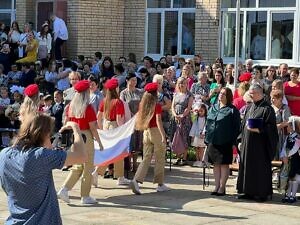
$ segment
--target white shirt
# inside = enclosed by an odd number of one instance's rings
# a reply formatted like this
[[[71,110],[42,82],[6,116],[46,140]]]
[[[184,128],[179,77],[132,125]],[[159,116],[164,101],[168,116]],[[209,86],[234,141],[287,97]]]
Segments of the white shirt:
[[[54,39],[55,41],[58,37],[59,38],[63,40],[68,40],[68,31],[65,23],[61,18],[55,17],[55,19],[53,23],[54,35]]]
[[[44,37],[41,37],[40,32],[38,32],[36,38],[39,42],[39,46],[47,46],[48,53],[50,53],[51,49],[52,38],[49,32],[46,37],[42,38]]]

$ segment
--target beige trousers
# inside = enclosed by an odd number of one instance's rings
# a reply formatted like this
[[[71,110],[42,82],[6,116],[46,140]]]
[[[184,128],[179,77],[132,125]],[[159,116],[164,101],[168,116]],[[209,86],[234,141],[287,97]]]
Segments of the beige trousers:
[[[161,140],[161,135],[158,128],[156,127],[154,128],[150,128],[144,131],[143,138],[143,160],[139,166],[135,175],[134,179],[139,182],[142,183],[144,180],[147,174],[151,161],[153,153],[154,153],[155,158],[155,162],[154,173],[153,183],[163,184],[164,182],[164,174],[165,158],[166,146]]]
[[[86,197],[90,195],[91,186],[92,182],[92,174],[94,167],[94,145],[93,138],[92,134],[90,130],[83,130],[82,133],[86,135],[86,142],[84,145],[84,147],[86,151],[88,156],[88,161],[83,164],[77,165],[73,165],[70,173],[65,181],[63,186],[67,188],[70,191],[81,177],[81,197]]]
[[[123,159],[114,163],[114,178],[124,177],[124,161]],[[104,120],[103,123],[103,130],[108,130],[113,129],[117,127],[118,127],[117,123],[116,121],[112,121]],[[98,173],[103,176],[104,175],[107,168],[107,166],[100,166],[102,167],[98,167]]]

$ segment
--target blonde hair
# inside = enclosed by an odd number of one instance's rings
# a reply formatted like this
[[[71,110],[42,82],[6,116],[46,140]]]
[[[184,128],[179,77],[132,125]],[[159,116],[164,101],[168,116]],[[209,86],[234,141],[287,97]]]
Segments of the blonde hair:
[[[71,117],[80,118],[84,118],[86,109],[89,104],[90,98],[89,93],[89,89],[85,90],[87,91],[81,92],[76,92],[73,98],[70,103],[69,110],[70,115]]]
[[[156,74],[155,76],[154,74],[153,81],[154,83],[161,82],[162,84],[163,80],[163,75]]]
[[[80,81],[81,77],[81,74],[80,73],[76,71],[72,71],[71,73],[70,71],[68,78],[69,76],[69,79],[74,76],[77,76]]]
[[[247,92],[245,91],[248,91],[250,87],[250,83],[242,82],[241,82],[238,87],[238,92],[239,96],[245,96],[243,95]]]
[[[177,93],[178,92],[180,91],[179,84],[180,83],[185,82],[183,81],[187,81],[187,78],[183,77],[179,77],[177,80],[175,89]]]
[[[137,115],[135,127],[136,130],[145,130],[149,128],[149,124],[154,114],[157,101],[157,93],[155,92],[148,92],[146,91],[143,95],[143,96],[140,103],[138,113],[137,111]]]
[[[38,114],[38,107],[40,99],[39,96],[39,92],[31,97],[25,96],[24,100],[20,107],[19,115],[19,119],[22,123],[26,118],[26,117],[32,115],[34,116]]]

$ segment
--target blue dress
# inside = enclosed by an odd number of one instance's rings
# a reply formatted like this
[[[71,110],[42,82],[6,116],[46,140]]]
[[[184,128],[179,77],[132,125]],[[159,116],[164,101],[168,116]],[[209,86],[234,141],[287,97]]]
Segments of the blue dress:
[[[0,183],[8,198],[8,206],[10,215],[7,219],[5,224],[15,224],[19,225],[23,224],[34,225],[58,225],[62,224],[58,202],[53,180],[52,171],[54,169],[60,169],[63,167],[67,154],[65,151],[57,151],[40,147],[23,150],[16,147],[10,147],[3,149],[0,153]]]

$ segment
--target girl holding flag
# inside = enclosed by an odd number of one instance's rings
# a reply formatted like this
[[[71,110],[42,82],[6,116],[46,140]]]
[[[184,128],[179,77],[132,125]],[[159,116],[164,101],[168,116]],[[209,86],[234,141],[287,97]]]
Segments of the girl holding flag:
[[[94,198],[90,197],[90,193],[92,181],[92,173],[94,166],[94,143],[93,136],[99,144],[99,149],[102,151],[103,147],[99,137],[97,130],[97,119],[96,114],[93,108],[89,103],[90,96],[89,95],[89,90],[90,84],[88,80],[82,80],[75,84],[74,88],[76,92],[73,98],[70,103],[66,108],[66,121],[72,121],[78,124],[81,131],[86,137],[86,142],[84,145],[85,150],[88,156],[88,160],[84,164],[78,165],[73,165],[70,173],[64,183],[62,187],[57,194],[59,198],[68,203],[70,202],[68,191],[71,190],[78,180],[81,178],[81,204],[94,204],[98,202]]]
[[[145,92],[142,98],[137,115],[136,124],[136,130],[144,130],[143,139],[143,160],[139,166],[136,173],[134,178],[130,184],[133,193],[137,194],[141,194],[138,183],[143,183],[145,177],[149,168],[151,160],[153,153],[155,154],[155,160],[156,158],[154,173],[154,178],[153,182],[158,184],[157,188],[157,192],[161,192],[170,190],[171,189],[164,184],[164,166],[165,162],[166,140],[165,132],[163,126],[161,116],[162,110],[162,106],[158,102],[158,98],[157,94],[158,84],[156,83],[148,83],[145,87]]]
[[[113,129],[124,124],[125,111],[123,102],[119,99],[119,95],[118,80],[114,78],[106,81],[104,85],[105,89],[106,89],[105,96],[104,100],[102,100],[99,107],[99,111],[97,117],[98,125],[101,130],[108,130]],[[118,179],[117,184],[120,185],[127,185],[131,182],[124,177],[124,159],[114,162],[114,179]],[[96,167],[93,173],[93,182],[94,186],[98,186],[98,170],[100,175],[104,175],[105,171],[107,167],[105,165],[100,167]]]

